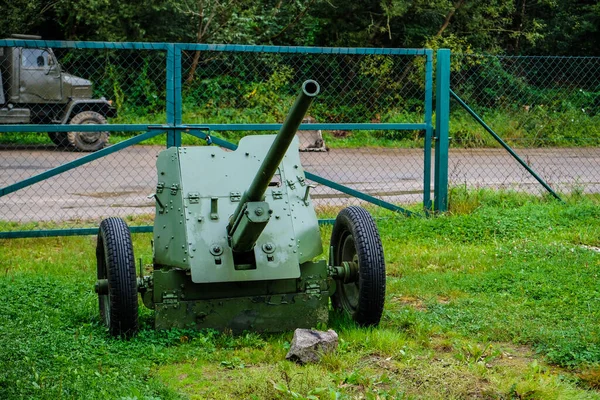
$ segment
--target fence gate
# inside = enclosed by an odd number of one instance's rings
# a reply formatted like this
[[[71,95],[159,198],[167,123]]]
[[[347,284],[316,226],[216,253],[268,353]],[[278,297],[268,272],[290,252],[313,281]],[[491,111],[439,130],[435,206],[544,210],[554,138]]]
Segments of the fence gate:
[[[14,109],[29,109],[29,121],[0,125],[0,238],[95,234],[100,220],[109,216],[127,218],[133,232],[150,232],[155,203],[149,196],[156,190],[155,158],[165,146],[207,145],[208,134],[213,144],[234,150],[236,141],[245,134],[278,130],[303,81],[314,78],[321,86],[321,93],[309,111],[310,117],[300,129],[322,131],[328,151],[304,151],[301,156],[308,178],[318,186],[311,194],[323,222],[330,221],[341,207],[359,203],[372,204],[394,212],[410,213],[398,204],[423,203],[425,211],[431,208],[431,152],[434,129],[432,123],[433,51],[424,49],[322,48],[151,43],[110,43],[27,40],[0,40],[0,55],[5,98],[0,97],[0,116],[7,115]],[[72,151],[72,135],[66,140],[65,132],[74,132],[76,123],[77,138],[91,144],[102,134],[110,133],[110,145],[94,152]],[[18,92],[28,92],[34,86],[38,96],[27,104],[18,100]],[[395,146],[405,140],[416,141],[421,144],[418,149]],[[86,103],[111,104],[112,115]],[[18,67],[20,73],[39,77],[40,81],[12,77]],[[53,93],[44,81],[52,75]],[[385,147],[368,146],[374,141],[390,145]],[[97,114],[108,120],[108,124],[100,125]],[[97,118],[74,118],[80,113]],[[10,64],[6,59],[5,54],[13,55]]]

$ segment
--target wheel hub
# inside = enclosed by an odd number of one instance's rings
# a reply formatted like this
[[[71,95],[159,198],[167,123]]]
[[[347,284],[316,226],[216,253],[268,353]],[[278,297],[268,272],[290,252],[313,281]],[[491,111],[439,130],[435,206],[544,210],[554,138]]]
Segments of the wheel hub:
[[[101,133],[102,132],[95,131],[93,132],[80,132],[78,133],[81,140],[87,143],[94,143],[100,139]]]
[[[94,288],[96,293],[99,295],[108,295],[109,293],[109,288],[108,279],[99,279],[96,283]]]
[[[359,278],[359,265],[357,259],[356,261],[343,261],[341,266],[334,266],[332,269],[332,274],[333,278],[342,282],[345,284],[353,282],[357,282]]]

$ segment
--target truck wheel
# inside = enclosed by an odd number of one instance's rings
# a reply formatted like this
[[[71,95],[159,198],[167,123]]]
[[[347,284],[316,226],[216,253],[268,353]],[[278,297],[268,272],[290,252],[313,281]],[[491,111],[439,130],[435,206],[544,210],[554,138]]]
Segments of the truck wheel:
[[[68,148],[69,146],[68,137],[67,139],[67,134],[63,132],[48,132],[48,135],[51,141],[57,146],[61,148]]]
[[[130,337],[138,331],[138,301],[137,282],[133,249],[131,235],[126,223],[122,219],[112,217],[103,220],[100,225],[96,250],[98,282],[107,282],[107,289],[98,292],[100,314],[111,335]]]
[[[386,279],[384,255],[381,240],[376,226],[370,214],[362,207],[352,206],[342,210],[337,217],[333,229],[331,239],[334,266],[341,266],[345,261],[348,271],[347,276],[336,281],[336,289],[331,299],[334,309],[346,312],[361,326],[375,326],[379,324],[382,315],[385,299]]]
[[[68,144],[76,150],[84,152],[91,152],[99,150],[107,145],[109,138],[109,132],[105,131],[95,131],[91,132],[67,132],[67,138]],[[107,122],[103,115],[93,111],[85,111],[77,114],[70,119],[69,124],[73,125],[86,124],[106,124]]]

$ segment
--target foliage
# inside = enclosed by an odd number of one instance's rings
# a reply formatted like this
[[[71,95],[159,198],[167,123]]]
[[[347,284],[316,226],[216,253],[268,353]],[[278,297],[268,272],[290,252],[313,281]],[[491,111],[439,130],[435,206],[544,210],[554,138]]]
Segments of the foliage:
[[[40,34],[49,39],[126,41],[186,42],[369,47],[422,47],[429,43],[444,43],[444,38],[459,37],[464,48],[469,47],[481,52],[515,54],[599,55],[600,46],[595,38],[599,30],[600,8],[595,2],[532,0],[494,0],[483,2],[460,0],[370,0],[351,2],[339,0],[281,1],[200,0],[166,1],[149,0],[133,3],[113,0],[73,1],[60,0],[52,2],[16,0],[4,3],[0,10],[4,17],[0,22],[0,36],[6,36],[11,33]]]
[[[543,0],[495,0],[484,2],[457,0],[374,0],[351,2],[337,0],[279,1],[202,0],[168,1],[144,0],[135,4],[110,0],[42,2],[17,0],[0,6],[5,17],[0,22],[0,36],[6,36],[13,32],[39,34],[49,39],[261,44],[314,46],[407,47],[450,48],[452,52],[452,88],[513,143],[534,146],[596,145],[598,141],[596,116],[600,109],[600,94],[596,80],[598,63],[593,59],[572,60],[473,56],[481,53],[526,55],[535,54],[599,54],[599,41],[593,39],[600,25],[600,6],[571,0],[563,2]],[[391,57],[382,55],[321,57],[314,55],[261,54],[257,55],[185,51],[182,57],[183,107],[187,123],[234,122],[280,122],[293,99],[294,88],[307,77],[318,77],[323,90],[310,115],[320,122],[423,122],[424,57]],[[94,81],[95,96],[113,100],[119,115],[115,123],[131,121],[165,123],[157,118],[165,112],[166,64],[164,51],[93,51],[57,49],[56,53],[65,71]],[[478,127],[457,112],[452,119],[454,144],[458,146],[495,146],[494,142]],[[410,132],[374,132],[366,142],[379,144],[398,139],[411,146],[416,146],[421,137]],[[349,141],[360,142],[366,135],[354,131]],[[13,140],[9,134],[1,136],[4,142]]]

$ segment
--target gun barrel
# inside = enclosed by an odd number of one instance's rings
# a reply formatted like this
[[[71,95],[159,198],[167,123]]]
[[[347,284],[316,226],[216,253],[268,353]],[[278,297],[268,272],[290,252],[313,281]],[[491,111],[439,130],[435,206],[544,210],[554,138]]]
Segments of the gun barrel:
[[[239,215],[247,202],[254,202],[262,200],[269,184],[276,172],[302,121],[309,107],[314,99],[320,91],[320,86],[315,80],[306,80],[302,86],[302,90],[287,116],[281,128],[263,161],[247,191],[243,195],[238,206],[231,219],[229,229],[232,229],[231,225],[238,219]]]
[[[307,111],[313,100],[318,94],[320,90],[319,84],[313,80],[308,80],[303,83],[301,92],[295,102],[260,167],[255,177],[246,193],[246,198],[241,200],[252,201],[261,201],[270,182],[277,170],[301,123],[305,116]]]

